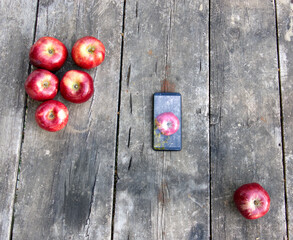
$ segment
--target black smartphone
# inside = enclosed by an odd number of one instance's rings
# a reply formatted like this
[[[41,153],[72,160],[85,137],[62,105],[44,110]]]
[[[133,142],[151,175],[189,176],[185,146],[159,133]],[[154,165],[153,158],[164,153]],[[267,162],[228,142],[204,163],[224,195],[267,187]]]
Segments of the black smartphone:
[[[181,108],[182,102],[180,93],[155,93],[153,99],[154,108],[153,115],[153,146],[154,150],[173,151],[180,151],[182,148],[182,112]]]

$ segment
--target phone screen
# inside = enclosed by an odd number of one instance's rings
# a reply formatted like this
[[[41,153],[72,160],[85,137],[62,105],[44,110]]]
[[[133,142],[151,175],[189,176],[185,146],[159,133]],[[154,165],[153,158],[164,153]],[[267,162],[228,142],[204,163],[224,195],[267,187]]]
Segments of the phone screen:
[[[182,146],[182,139],[181,134],[182,136],[181,102],[181,93],[155,93],[154,98],[153,135],[153,148],[156,150],[173,151],[177,151],[181,150]]]

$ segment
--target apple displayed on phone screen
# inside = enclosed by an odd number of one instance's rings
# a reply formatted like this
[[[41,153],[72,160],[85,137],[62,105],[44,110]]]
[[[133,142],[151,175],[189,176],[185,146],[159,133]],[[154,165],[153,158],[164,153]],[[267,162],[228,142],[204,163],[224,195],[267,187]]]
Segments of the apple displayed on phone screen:
[[[153,130],[153,147],[155,150],[176,151],[180,151],[182,147],[181,130],[181,93],[154,93],[154,114],[153,119],[154,117]]]

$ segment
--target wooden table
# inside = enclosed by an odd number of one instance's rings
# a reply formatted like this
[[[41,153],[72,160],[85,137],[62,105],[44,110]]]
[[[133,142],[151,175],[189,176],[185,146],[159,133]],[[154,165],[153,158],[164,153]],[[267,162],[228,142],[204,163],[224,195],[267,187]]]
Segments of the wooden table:
[[[0,20],[1,24],[0,47],[1,58],[0,117],[1,136],[0,145],[0,240],[87,239],[97,240],[110,239],[163,239],[167,240],[196,239],[257,239],[261,240],[293,238],[293,93],[293,4],[288,0],[197,0],[150,0],[146,1],[130,0],[14,0],[0,0]],[[70,50],[76,40],[87,35],[96,36],[106,45],[106,60],[97,68],[87,71],[94,78],[95,94],[87,103],[77,105],[67,102],[59,95],[55,98],[66,104],[70,113],[68,125],[62,131],[51,133],[40,129],[35,122],[34,113],[40,103],[29,98],[24,91],[24,81],[33,68],[29,63],[28,54],[31,45],[42,36],[51,36],[60,39]],[[152,94],[161,91],[173,91],[182,93],[183,105],[183,149],[179,152],[157,152],[152,149]],[[233,204],[233,193],[241,184],[258,181],[271,195],[271,209],[265,217],[252,221],[244,219]],[[65,72],[71,69],[79,69],[69,56],[66,64],[56,73],[60,80]]]

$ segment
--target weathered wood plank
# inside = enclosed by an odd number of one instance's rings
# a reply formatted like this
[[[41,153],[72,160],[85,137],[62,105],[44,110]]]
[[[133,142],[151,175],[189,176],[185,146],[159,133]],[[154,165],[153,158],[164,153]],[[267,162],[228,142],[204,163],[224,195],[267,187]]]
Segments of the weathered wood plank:
[[[118,162],[117,170],[119,178],[116,187],[116,199],[114,229],[114,239],[208,239],[209,235],[209,159],[208,136],[208,13],[208,1],[140,1],[128,0],[126,4],[122,81],[121,104],[119,131]],[[161,84],[165,78],[167,84],[162,84],[162,90],[176,91],[182,93],[183,107],[183,148],[181,152],[157,152],[152,149],[152,101],[153,93],[161,91]]]
[[[277,6],[278,34],[280,66],[280,75],[282,95],[283,124],[284,132],[284,152],[285,162],[286,170],[285,168],[286,175],[285,177],[286,183],[288,223],[287,227],[289,235],[288,237],[289,239],[293,237],[293,228],[292,230],[293,222],[293,107],[292,109],[293,97],[292,93],[293,91],[293,69],[292,65],[293,57],[293,48],[292,44],[293,40],[293,1],[277,0]]]
[[[115,153],[117,113],[120,70],[121,36],[121,30],[123,1],[96,1],[92,0],[82,1],[44,1],[40,0],[39,5],[36,39],[47,35],[56,37],[65,43],[69,51],[78,38],[89,35],[99,38],[104,44],[106,48],[106,57],[104,62],[95,69],[88,71],[94,79],[95,94],[88,102],[79,105],[69,103],[59,96],[56,98],[65,103],[69,110],[69,121],[64,130],[54,133],[46,132],[38,127],[34,119],[34,113],[39,103],[29,99],[26,125],[24,138],[18,197],[16,205],[14,231],[13,235],[15,239],[110,239],[111,235],[112,205]],[[57,74],[60,78],[68,69],[78,69],[69,57],[67,63]],[[28,53],[29,47],[23,52]]]
[[[245,1],[211,0],[211,33],[210,37],[211,55],[211,76],[210,80],[211,94],[211,132],[210,136],[211,146],[211,166],[212,236],[215,239],[286,239],[286,229],[284,195],[281,128],[280,121],[280,110],[275,20],[274,5],[272,1],[259,1],[251,0]],[[264,217],[258,220],[248,221],[240,215],[233,203],[233,194],[237,187],[247,182],[259,182],[269,193],[271,197],[271,208],[269,213]]]
[[[27,76],[29,63],[26,51],[33,41],[36,6],[36,1],[23,1],[19,0],[15,1],[9,1],[0,0],[0,20],[1,24],[0,45],[0,67],[1,71],[0,80],[1,84],[0,91],[0,99],[1,103],[0,110],[0,127],[1,131],[0,146],[0,235],[0,239],[6,240],[10,239],[10,235],[13,212],[13,207],[17,177],[23,126],[23,120],[25,101],[25,93],[23,83]]]

